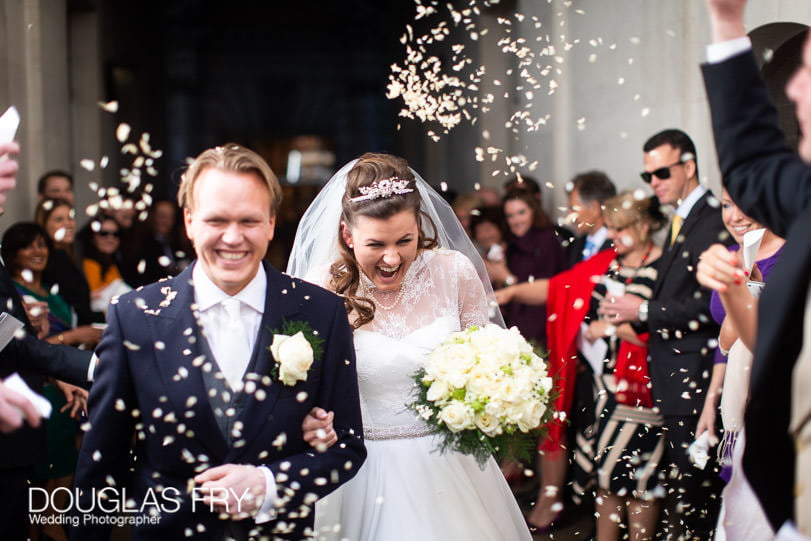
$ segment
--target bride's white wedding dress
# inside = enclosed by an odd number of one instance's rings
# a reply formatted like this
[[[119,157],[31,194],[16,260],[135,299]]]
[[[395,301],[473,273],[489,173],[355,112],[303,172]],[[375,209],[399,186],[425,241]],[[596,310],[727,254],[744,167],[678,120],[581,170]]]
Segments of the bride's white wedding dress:
[[[775,534],[772,530],[759,501],[744,474],[742,461],[745,444],[745,429],[740,429],[732,454],[732,477],[722,493],[722,505],[714,541],[769,541],[775,538]]]
[[[488,323],[485,297],[478,277],[468,259],[456,252],[440,250],[422,253],[410,267],[400,294],[386,294],[379,291],[364,276],[365,295],[375,300],[377,308],[374,320],[354,333],[364,430],[368,456],[357,476],[316,505],[316,540],[374,541],[474,539],[478,541],[497,540],[531,540],[520,510],[496,462],[491,458],[483,471],[472,457],[453,452],[439,454],[437,437],[429,435],[428,427],[404,406],[413,399],[413,374],[430,352],[451,333],[471,325]]]

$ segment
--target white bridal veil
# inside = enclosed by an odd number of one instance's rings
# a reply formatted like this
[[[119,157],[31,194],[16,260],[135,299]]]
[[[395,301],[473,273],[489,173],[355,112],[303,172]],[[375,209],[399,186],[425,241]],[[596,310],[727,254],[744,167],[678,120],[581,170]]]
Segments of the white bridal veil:
[[[302,217],[297,230],[294,243],[287,267],[287,273],[296,277],[302,278],[313,276],[315,272],[327,268],[340,257],[338,245],[339,226],[348,173],[358,161],[354,159],[340,169],[321,190]],[[487,298],[491,321],[504,327],[504,322],[497,305],[491,284],[481,257],[448,203],[417,173],[411,168],[421,200],[422,209],[432,220],[437,230],[435,235],[440,247],[460,252],[471,260],[484,287]],[[432,236],[431,225],[423,221],[422,229],[427,235]]]

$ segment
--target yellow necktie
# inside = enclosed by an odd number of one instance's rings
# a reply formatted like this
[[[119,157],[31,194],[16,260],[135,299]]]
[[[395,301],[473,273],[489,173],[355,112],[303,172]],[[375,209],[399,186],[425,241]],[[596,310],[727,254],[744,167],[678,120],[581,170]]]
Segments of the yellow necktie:
[[[683,222],[683,218],[679,215],[675,214],[672,219],[671,230],[670,243],[671,247],[675,242]]]

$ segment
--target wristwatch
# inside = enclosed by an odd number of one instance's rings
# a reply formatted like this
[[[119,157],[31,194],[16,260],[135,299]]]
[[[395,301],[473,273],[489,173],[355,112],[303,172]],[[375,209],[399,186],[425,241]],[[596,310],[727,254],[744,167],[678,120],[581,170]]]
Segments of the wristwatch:
[[[504,287],[508,287],[514,285],[517,281],[516,277],[511,274],[506,277],[506,278],[503,283]]]
[[[643,301],[640,305],[638,309],[637,317],[640,322],[647,322],[648,316],[649,305],[648,301]]]

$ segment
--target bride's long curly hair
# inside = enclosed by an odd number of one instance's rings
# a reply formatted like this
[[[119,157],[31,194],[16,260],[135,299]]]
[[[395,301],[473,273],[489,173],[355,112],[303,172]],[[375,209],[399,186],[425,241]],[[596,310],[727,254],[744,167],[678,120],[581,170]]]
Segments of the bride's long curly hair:
[[[438,244],[436,237],[436,226],[431,219],[421,208],[421,198],[416,185],[414,177],[405,159],[392,155],[376,153],[366,153],[360,157],[355,165],[347,174],[347,185],[342,201],[342,211],[340,221],[350,228],[354,227],[359,216],[385,220],[404,210],[412,210],[419,225],[418,249],[434,249]],[[372,321],[375,313],[375,305],[372,300],[358,295],[361,271],[353,252],[344,240],[339,226],[338,233],[340,257],[330,267],[330,289],[343,296],[348,314],[356,314],[351,326],[356,329]],[[408,181],[411,192],[368,200],[352,201],[353,198],[363,195],[359,189],[375,182],[393,177]],[[426,233],[422,224],[430,225],[433,236]]]

